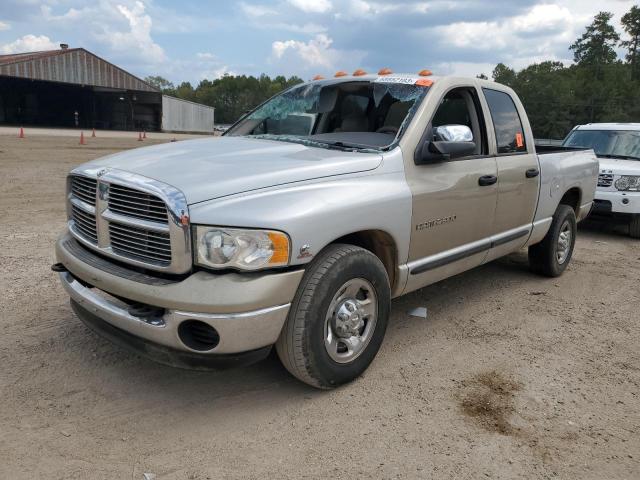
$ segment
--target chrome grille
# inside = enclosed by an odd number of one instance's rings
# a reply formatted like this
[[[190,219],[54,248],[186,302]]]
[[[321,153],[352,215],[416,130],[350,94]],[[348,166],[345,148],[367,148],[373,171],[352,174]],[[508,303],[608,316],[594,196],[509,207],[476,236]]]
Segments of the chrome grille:
[[[111,222],[109,226],[110,240],[113,251],[121,255],[142,261],[164,266],[168,266],[171,262],[171,245],[169,233],[155,232],[147,229]]]
[[[77,206],[72,204],[71,207],[71,217],[73,221],[73,226],[79,234],[94,244],[97,243],[97,232],[95,215],[83,210]]]
[[[158,198],[150,194],[115,184],[111,184],[109,188],[108,208],[115,213],[145,220],[167,223],[168,220],[166,207],[164,202]]]
[[[68,180],[68,225],[72,236],[86,247],[100,253],[104,256],[147,269],[179,274],[189,271],[192,265],[191,240],[188,205],[182,192],[171,186],[147,177],[119,170],[88,165],[74,169]]]
[[[598,177],[598,181],[597,186],[600,187],[610,187],[612,186],[614,177],[613,174],[600,174]]]
[[[96,180],[81,176],[71,176],[71,193],[77,198],[91,205],[96,205],[96,196],[97,182]]]

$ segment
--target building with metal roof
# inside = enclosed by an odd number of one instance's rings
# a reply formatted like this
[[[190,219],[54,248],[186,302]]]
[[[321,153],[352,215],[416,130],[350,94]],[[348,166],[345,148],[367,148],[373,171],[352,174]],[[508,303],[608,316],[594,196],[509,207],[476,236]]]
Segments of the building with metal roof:
[[[69,48],[63,43],[60,50],[4,55],[0,55],[0,124],[57,127],[69,127],[125,130],[213,132],[214,108],[166,96],[153,86],[141,79],[82,48]]]

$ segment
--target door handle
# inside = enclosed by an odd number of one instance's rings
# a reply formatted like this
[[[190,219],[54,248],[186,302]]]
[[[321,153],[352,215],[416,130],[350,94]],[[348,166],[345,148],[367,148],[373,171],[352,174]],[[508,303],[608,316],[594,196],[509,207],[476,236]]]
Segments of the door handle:
[[[493,175],[485,175],[480,177],[479,176],[478,183],[480,186],[487,186],[495,184],[497,181],[497,176]]]
[[[540,172],[537,168],[532,168],[527,170],[526,169],[525,176],[526,174],[526,178],[533,178],[538,176]]]

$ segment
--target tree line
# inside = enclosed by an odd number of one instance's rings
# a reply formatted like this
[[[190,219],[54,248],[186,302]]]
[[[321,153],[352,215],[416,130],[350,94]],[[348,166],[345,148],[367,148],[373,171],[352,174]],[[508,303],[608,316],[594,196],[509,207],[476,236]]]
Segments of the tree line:
[[[229,124],[235,122],[242,114],[258,105],[279,92],[304,81],[298,77],[294,76],[287,78],[283,76],[270,77],[263,74],[258,77],[241,75],[241,76],[224,75],[223,77],[213,80],[204,79],[194,88],[190,82],[184,82],[176,86],[167,80],[159,76],[148,77],[144,80],[160,89],[164,94],[214,107],[215,111],[215,123],[220,124]]]
[[[609,12],[599,12],[580,37],[569,48],[574,54],[574,63],[567,66],[560,62],[550,61],[533,64],[519,71],[499,63],[491,74],[495,81],[512,87],[520,97],[527,111],[535,137],[562,139],[574,125],[593,122],[627,122],[640,121],[640,8],[634,5],[620,20],[627,39],[623,41],[611,22],[613,14]],[[245,112],[253,108],[280,91],[303,81],[295,76],[290,77],[278,76],[271,78],[264,74],[258,77],[226,75],[214,80],[203,79],[195,88],[187,81],[176,86],[160,76],[146,77],[146,81],[162,90],[165,94],[211,106],[216,107],[216,123],[233,123]],[[618,58],[617,47],[621,48],[627,53],[623,59]]]

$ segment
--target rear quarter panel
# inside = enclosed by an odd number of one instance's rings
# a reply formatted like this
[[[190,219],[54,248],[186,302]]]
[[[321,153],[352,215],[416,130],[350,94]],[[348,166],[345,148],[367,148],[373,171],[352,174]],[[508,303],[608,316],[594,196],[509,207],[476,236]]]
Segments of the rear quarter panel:
[[[539,242],[546,234],[551,223],[552,217],[565,193],[575,187],[581,191],[578,213],[578,220],[582,220],[588,213],[594,198],[599,168],[598,160],[592,149],[573,152],[557,152],[539,155],[541,174],[541,183],[539,201],[534,220],[534,227],[532,235],[528,243],[533,244]]]

